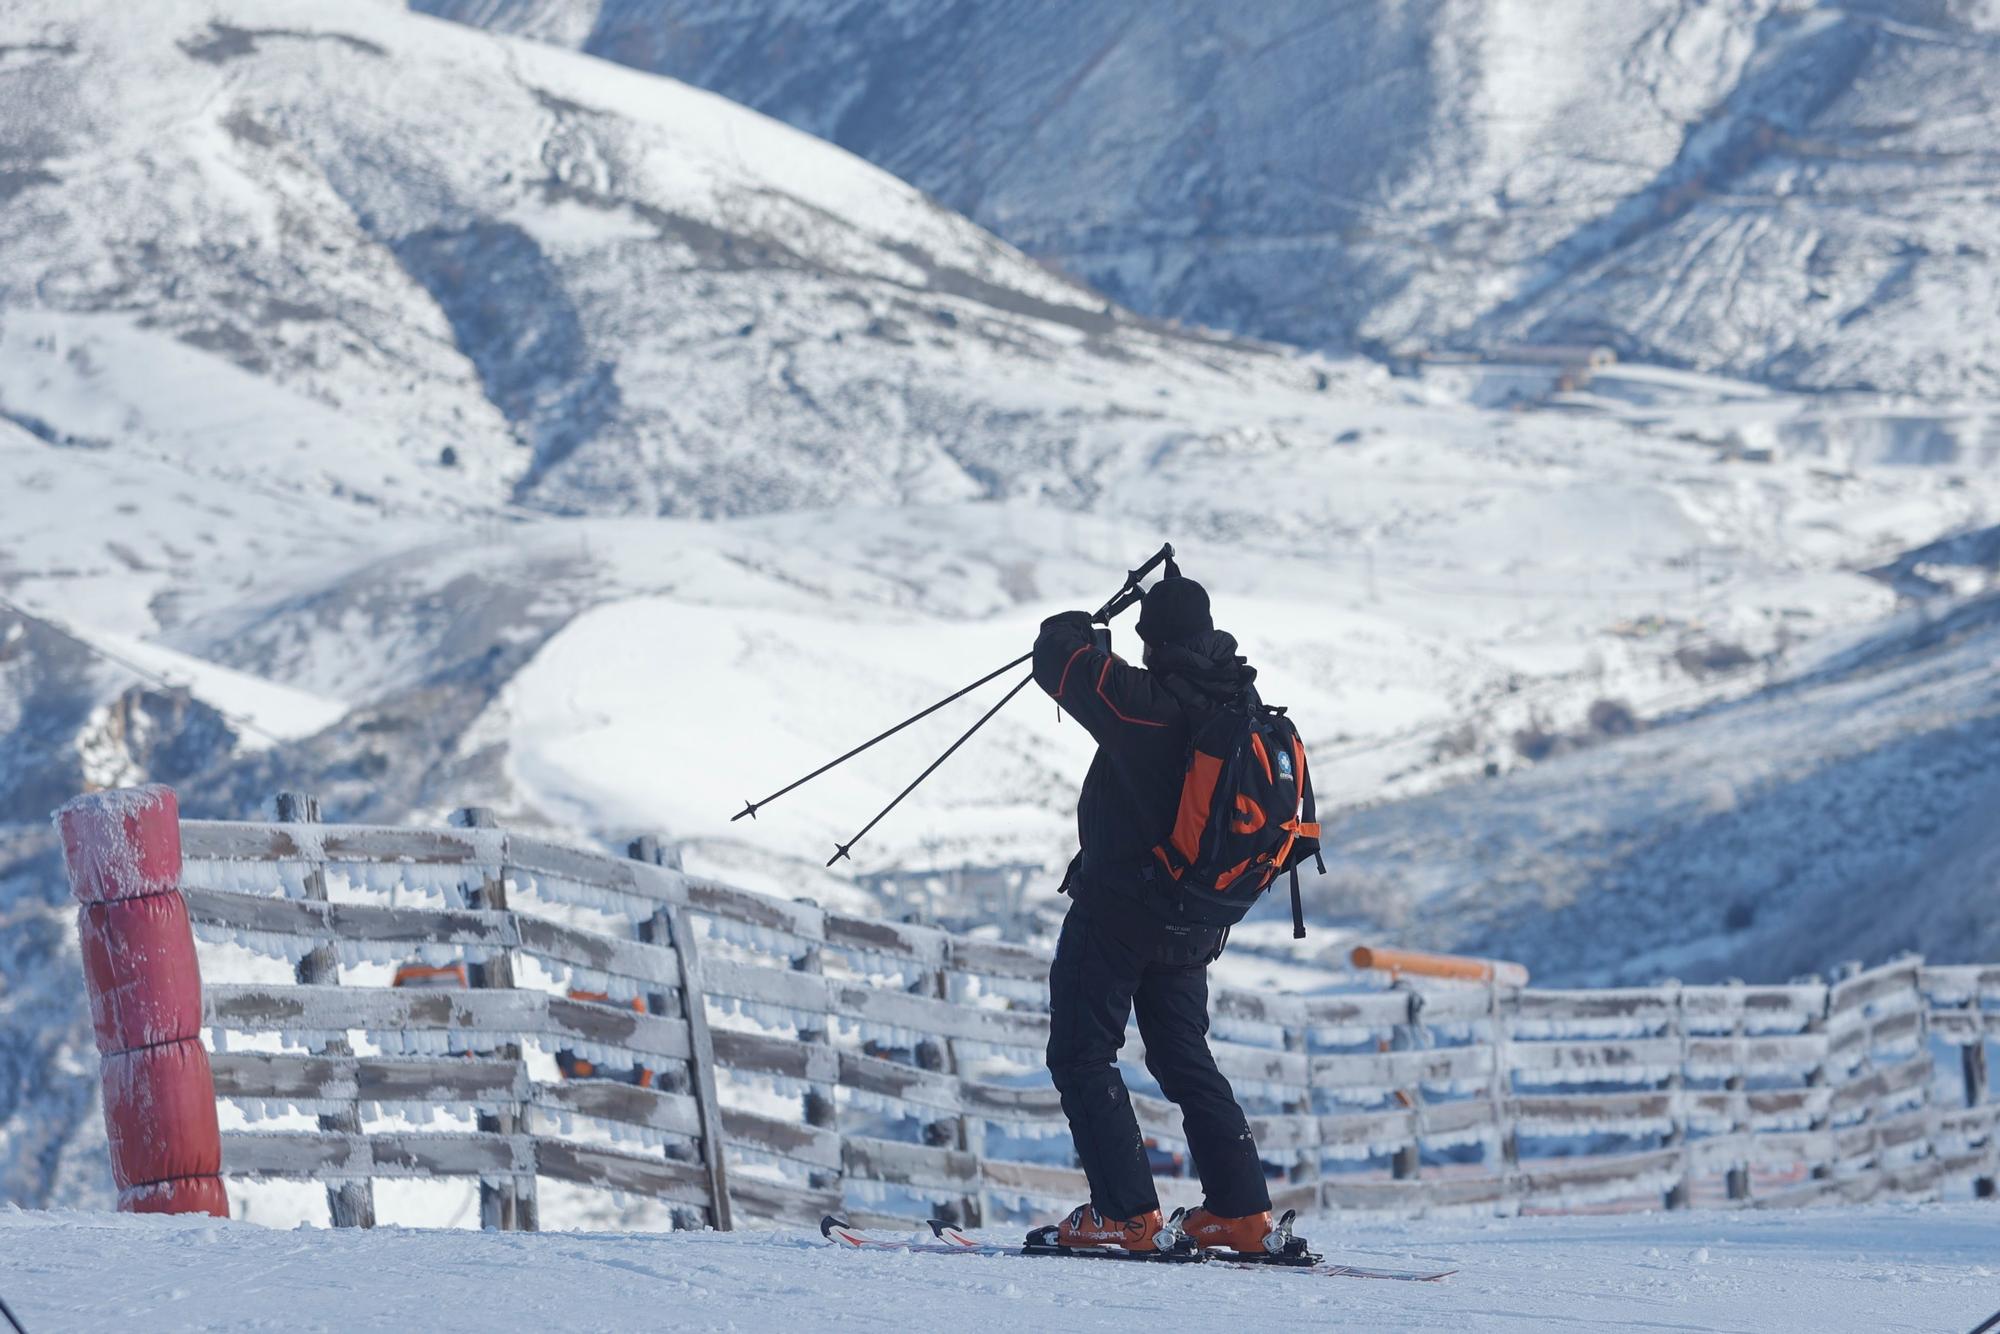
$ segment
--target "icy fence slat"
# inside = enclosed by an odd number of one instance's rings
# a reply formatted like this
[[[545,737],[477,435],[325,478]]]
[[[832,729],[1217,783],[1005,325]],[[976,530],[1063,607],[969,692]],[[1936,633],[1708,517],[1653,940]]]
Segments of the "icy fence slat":
[[[409,863],[421,865],[499,865],[504,858],[506,836],[498,830],[453,829],[440,830],[329,824],[265,824],[238,822],[183,820],[181,824],[184,857],[189,860],[224,861],[306,861],[324,863]]]
[[[704,880],[685,878],[688,909],[793,936],[805,942],[824,943],[826,913],[814,905],[781,899]]]
[[[785,1009],[825,1013],[829,1008],[831,994],[827,980],[819,975],[723,959],[705,958],[702,964],[703,981],[707,993]]]
[[[1927,1023],[1927,1016],[1921,1009],[1911,1009],[1873,1020],[1851,1018],[1861,1011],[1849,1011],[1850,1021],[1842,1027],[1829,1023],[1828,1055],[1844,1065],[1866,1058],[1874,1052],[1891,1049],[1913,1051]]]
[[[1824,1162],[1836,1156],[1836,1136],[1826,1131],[1800,1132],[1773,1132],[1720,1135],[1694,1141],[1688,1146],[1687,1153],[1691,1166],[1698,1172],[1711,1174],[1733,1168],[1753,1166],[1783,1166]]]
[[[397,945],[413,950],[426,947],[454,947],[479,950],[518,948],[571,969],[611,974],[650,984],[652,990],[677,991],[680,977],[679,960],[673,948],[571,928],[529,915],[505,910],[441,909],[279,899],[203,889],[186,891],[192,918],[197,925],[259,938],[291,936],[343,945]]]
[[[558,1180],[647,1196],[660,1200],[706,1208],[710,1203],[708,1176],[701,1163],[685,1163],[658,1157],[648,1157],[552,1138],[536,1137],[529,1143],[537,1173]]]
[[[951,937],[942,929],[827,912],[823,921],[824,943],[833,948],[885,956],[921,965],[924,969],[936,969],[945,966],[950,951]]]
[[[1724,1072],[1752,1077],[1791,1075],[1816,1068],[1824,1063],[1831,1047],[1825,1034],[1808,1034],[1726,1038],[1694,1037],[1687,1039],[1686,1064],[1694,1074]]]
[[[949,967],[952,971],[978,976],[988,976],[1045,982],[1053,953],[1023,945],[952,937],[948,942]]]
[[[1835,1131],[1834,1157],[1839,1160],[1872,1159],[1885,1151],[1928,1141],[1935,1131],[1936,1115],[1932,1109],[1920,1108],[1898,1115],[1870,1120],[1859,1125]]]
[[[1308,1058],[1310,1083],[1315,1089],[1340,1090],[1391,1090],[1425,1084],[1445,1086],[1487,1079],[1493,1072],[1495,1050],[1488,1044],[1462,1047],[1368,1053],[1314,1055]]]
[[[261,1052],[217,1052],[211,1058],[218,1097],[306,1103],[338,1102],[411,1103],[474,1105],[518,1101],[527,1096],[531,1083],[521,1062],[455,1058],[362,1057]]]
[[[725,1140],[731,1145],[743,1147],[815,1167],[839,1170],[843,1164],[842,1137],[835,1129],[818,1127],[795,1121],[786,1121],[725,1105],[720,1111]]]
[[[1380,1111],[1321,1115],[1317,1119],[1317,1140],[1321,1148],[1344,1149],[1357,1148],[1387,1152],[1414,1142],[1418,1135],[1418,1114],[1415,1108],[1398,1108]]]
[[[843,1168],[848,1176],[875,1182],[957,1193],[976,1191],[981,1181],[980,1158],[969,1151],[850,1135],[845,1138],[842,1146]]]
[[[1967,1046],[1986,1041],[2000,1041],[2000,1009],[1983,1011],[1976,1010],[1941,1010],[1931,1012],[1928,1018],[1931,1035],[1960,1046]]]
[[[216,984],[206,989],[204,1019],[208,1026],[251,1032],[296,1032],[436,1030],[499,1042],[524,1036],[541,1036],[558,1046],[581,1045],[618,1050],[637,1057],[688,1061],[690,1050],[685,1025],[677,1020],[535,992],[512,990],[470,991],[422,991],[373,988]]]
[[[1630,1093],[1561,1093],[1511,1097],[1505,1100],[1503,1114],[1507,1122],[1536,1135],[1614,1131],[1631,1134],[1630,1126],[1673,1122],[1678,1094],[1672,1090]],[[1725,1102],[1720,1109],[1726,1113],[1730,1105]]]
[[[1865,971],[1831,986],[1826,1007],[1830,1016],[1838,1016],[1868,1004],[1901,993],[1916,993],[1922,968],[1921,960],[1911,957]]]
[[[983,1090],[993,1087],[945,1073],[881,1059],[846,1050],[838,1051],[838,1082],[841,1087],[878,1098],[889,1098],[914,1107],[955,1114],[980,1111]]]
[[[235,1131],[222,1134],[224,1171],[229,1175],[319,1180],[373,1177],[425,1178],[435,1176],[511,1177],[532,1175],[537,1171],[533,1146],[525,1136],[472,1133],[398,1132],[364,1135],[308,1131]]]
[[[1307,1023],[1320,1027],[1383,1029],[1416,1022],[1412,998],[1422,995],[1427,1018],[1432,999],[1428,994],[1402,991],[1385,991],[1374,993],[1304,997]],[[1440,992],[1437,1004],[1448,1007],[1455,998],[1467,1001],[1469,1014],[1486,1015],[1488,1002],[1486,991],[1467,988],[1457,995]]]
[[[1928,1061],[1910,1060],[1875,1070],[1858,1079],[1838,1085],[1831,1094],[1829,1109],[1835,1115],[1862,1108],[1895,1094],[1912,1090],[1920,1090],[1931,1080],[1932,1068]]]
[[[1655,1027],[1669,1023],[1674,1016],[1676,1000],[1672,990],[1653,989],[1555,990],[1525,990],[1512,993],[1506,1003],[1510,1018],[1526,1023],[1542,1020],[1573,1021],[1612,1019],[1649,1021]]]
[[[1211,994],[1211,1015],[1216,1020],[1268,1026],[1275,1029],[1304,1027],[1307,1021],[1307,1006],[1303,997],[1218,987]]]
[[[584,1079],[534,1085],[527,1099],[534,1108],[560,1115],[582,1115],[662,1133],[698,1137],[702,1130],[697,1100],[686,1094],[608,1080]]]
[[[505,912],[394,907],[261,897],[204,889],[187,890],[191,915],[197,924],[226,930],[272,935],[291,935],[316,940],[418,945],[431,944],[488,947],[512,946],[520,943],[511,915]]]
[[[1574,1079],[1660,1078],[1682,1066],[1682,1043],[1675,1037],[1602,1042],[1512,1041],[1508,1054],[1511,1070],[1544,1074],[1560,1072]]]
[[[1921,968],[1920,987],[1934,1005],[1970,1003],[1976,1007],[1983,999],[2000,1003],[2000,966],[1986,965],[1926,965]]]
[[[861,1021],[936,1037],[967,1039],[994,1045],[1044,1049],[1049,1032],[1047,1016],[974,1008],[935,998],[827,980],[831,1011],[836,1018]]]
[[[686,877],[672,869],[512,833],[497,832],[503,843],[500,861],[510,870],[522,870],[533,876],[584,884],[646,902],[648,914],[655,906],[678,906],[686,904]]]
[[[800,1083],[832,1083],[839,1078],[839,1063],[833,1049],[821,1044],[803,1043],[791,1038],[732,1029],[711,1029],[711,1039],[717,1064],[724,1069],[740,1073],[768,1076]]]

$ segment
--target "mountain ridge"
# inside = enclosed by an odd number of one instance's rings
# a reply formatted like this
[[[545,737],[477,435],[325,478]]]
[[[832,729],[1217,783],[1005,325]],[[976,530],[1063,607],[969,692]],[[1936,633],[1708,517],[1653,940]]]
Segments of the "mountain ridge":
[[[1136,308],[1304,346],[1394,354],[1443,346],[1495,352],[1517,343],[1604,342],[1632,359],[1724,372],[1792,388],[1991,394],[2000,382],[2000,346],[1991,323],[1964,313],[1993,307],[2000,280],[1981,219],[2000,190],[1981,91],[2000,76],[2000,11],[1985,3],[1746,3],[1713,7],[1658,0],[1583,13],[1520,0],[1342,8],[1280,3],[1235,10],[1129,2],[1060,8],[1030,3],[896,7],[813,0],[747,9],[720,0],[410,0],[424,11],[574,47],[712,88],[846,146]]]

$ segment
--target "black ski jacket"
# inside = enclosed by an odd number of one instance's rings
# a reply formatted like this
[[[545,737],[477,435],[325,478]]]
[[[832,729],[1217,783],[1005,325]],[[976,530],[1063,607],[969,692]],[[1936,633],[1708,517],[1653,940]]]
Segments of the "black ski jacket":
[[[1079,901],[1115,898],[1171,913],[1171,900],[1159,893],[1150,872],[1153,848],[1168,838],[1176,817],[1192,731],[1190,716],[1241,693],[1254,694],[1255,671],[1238,654],[1234,638],[1215,630],[1182,645],[1154,649],[1152,670],[1136,667],[1096,646],[1087,612],[1064,612],[1042,623],[1033,656],[1035,680],[1069,716],[1082,724],[1099,746],[1078,797],[1078,829],[1081,857],[1068,887]]]

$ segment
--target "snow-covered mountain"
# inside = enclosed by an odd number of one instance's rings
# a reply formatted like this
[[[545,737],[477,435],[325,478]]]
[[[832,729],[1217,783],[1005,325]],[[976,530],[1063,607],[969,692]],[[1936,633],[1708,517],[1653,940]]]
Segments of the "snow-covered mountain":
[[[1042,615],[1104,600],[1130,565],[1169,538],[1309,737],[1324,801],[1348,808],[1337,876],[1315,889],[1318,952],[1377,925],[1418,943],[1576,942],[1575,969],[1611,967],[1626,929],[1612,914],[1548,917],[1540,886],[1583,895],[1620,850],[1678,822],[1743,702],[1765,684],[1799,679],[1789,722],[1738,784],[1793,783],[1944,716],[1851,708],[1862,675],[1813,677],[1915,594],[1974,618],[1984,546],[1933,544],[1992,524],[2000,483],[1988,400],[1809,396],[1659,367],[1431,366],[1418,376],[1156,325],[1049,271],[875,167],[711,95],[552,45],[501,37],[376,3],[329,7],[279,0],[168,0],[142,7],[37,0],[0,11],[0,1191],[28,1201],[81,1197],[72,1163],[92,1064],[45,814],[78,787],[159,779],[180,785],[191,814],[250,815],[282,787],[319,791],[333,820],[430,821],[469,803],[577,840],[659,831],[683,841],[690,864],[754,885],[867,907],[866,891],[819,864],[978,712],[971,700],[739,826],[727,818],[750,799],[1023,651]],[[1066,858],[1088,742],[1034,696],[1022,699],[856,849],[863,868]],[[1699,882],[1671,940],[1699,944],[1761,864],[1744,859]],[[1569,822],[1559,844],[1504,822],[1537,794]],[[1867,922],[1830,914],[1825,950],[1879,955]],[[1793,897],[1814,913],[1881,884],[1870,870]],[[1649,903],[1674,913],[1672,866],[1626,858]],[[1463,908],[1486,857],[1511,858],[1489,914]],[[1590,839],[1594,787],[1629,778],[1636,794]],[[1275,919],[1240,930],[1231,965],[1281,950]],[[1796,814],[1742,799],[1746,832]],[[1967,649],[1955,706],[1981,706]],[[1788,908],[1755,918],[1777,940]]]
[[[1988,90],[2000,80],[2000,9],[1988,0],[1623,0],[1455,0],[1331,6],[1306,0],[1230,5],[1124,0],[887,5],[861,0],[410,0],[416,8],[572,46],[708,87],[863,154],[1021,246],[1140,309],[1308,346],[1609,342],[1626,354],[1796,386],[1952,393],[2000,385],[2000,269],[1990,223],[2000,176]]]
[[[1920,603],[1861,636],[1836,636],[1782,678],[1745,698],[1694,709],[1500,778],[1345,815],[1321,908],[1401,918],[1404,930],[1445,943],[1521,959],[1550,981],[1577,983],[1775,979],[1828,971],[1848,958],[1879,960],[1909,949],[1944,962],[2000,959],[1994,888],[2000,872],[2000,686],[1992,667],[2000,645],[2000,593],[1986,592],[1940,612]],[[1989,586],[1998,567],[1989,560],[1973,568]]]

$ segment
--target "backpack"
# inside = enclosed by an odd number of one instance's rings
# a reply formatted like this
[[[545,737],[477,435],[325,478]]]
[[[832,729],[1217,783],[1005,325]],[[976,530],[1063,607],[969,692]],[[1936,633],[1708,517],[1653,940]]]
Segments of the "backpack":
[[[1320,832],[1303,744],[1283,708],[1263,705],[1252,694],[1215,707],[1196,718],[1175,824],[1168,840],[1154,847],[1153,854],[1177,889],[1185,912],[1206,924],[1226,926],[1239,922],[1281,873],[1290,873],[1294,938],[1305,937],[1297,868],[1309,856],[1319,862]]]

